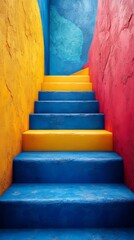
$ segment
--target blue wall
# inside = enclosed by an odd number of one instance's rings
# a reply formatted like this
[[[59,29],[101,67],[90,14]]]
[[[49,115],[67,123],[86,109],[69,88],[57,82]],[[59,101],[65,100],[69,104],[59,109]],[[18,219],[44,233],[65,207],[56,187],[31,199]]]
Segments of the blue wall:
[[[87,62],[88,58],[88,51],[92,40],[94,29],[96,16],[97,6],[97,0],[51,0],[50,3],[50,74],[55,75],[70,74],[81,69],[83,65]]]
[[[45,70],[44,71],[46,75],[49,74],[49,54],[50,56],[49,51],[49,42],[50,36],[49,38],[50,33],[49,28],[50,15],[49,6],[49,0],[38,0],[39,5],[41,14],[43,29],[44,38],[45,44],[45,54],[44,52],[45,56],[45,67],[44,65]]]
[[[45,62],[46,74],[55,75],[67,75],[79,70],[83,68],[81,67],[87,62],[88,58],[88,52],[93,36],[95,24],[97,8],[97,4],[98,0],[38,0],[41,11],[42,20],[45,39]]]

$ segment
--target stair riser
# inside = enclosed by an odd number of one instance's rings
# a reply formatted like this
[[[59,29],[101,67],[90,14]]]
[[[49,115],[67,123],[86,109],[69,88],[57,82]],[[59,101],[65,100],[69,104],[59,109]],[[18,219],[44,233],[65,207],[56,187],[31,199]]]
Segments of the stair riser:
[[[123,183],[123,160],[114,160],[116,161],[110,160],[98,160],[98,161],[94,159],[89,161],[79,160],[57,160],[43,160],[36,159],[38,160],[22,160],[20,161],[14,160],[14,182],[17,183]]]
[[[1,203],[0,208],[1,216],[0,223],[0,227],[5,228],[72,228],[103,227],[134,227],[134,202],[122,202],[120,201],[116,202],[112,201],[106,202],[103,200],[97,203],[98,202],[69,202],[57,201],[53,202],[53,199],[49,202],[37,200],[35,201],[21,201],[6,203]]]
[[[103,133],[98,134],[92,133],[85,133],[79,130],[78,129],[75,134],[75,132],[69,132],[65,130],[65,132],[58,132],[58,130],[50,132],[51,130],[47,132],[45,132],[46,130],[43,132],[39,132],[36,130],[34,131],[36,132],[27,134],[27,132],[23,134],[22,141],[23,147],[23,151],[112,151],[113,149],[113,143],[112,134],[108,134],[104,135]],[[100,131],[104,131],[102,130],[97,130]],[[90,130],[88,131],[92,131],[94,130]],[[80,133],[78,132],[77,131],[80,131]]]
[[[92,91],[92,83],[88,82],[90,83],[60,83],[62,82],[56,83],[49,83],[45,82],[43,83],[42,84],[42,90],[45,91],[70,91],[68,92],[73,91]]]
[[[39,100],[49,100],[47,101],[52,100],[95,100],[95,93],[93,92],[39,92]]]
[[[97,101],[89,102],[61,102],[63,101],[59,102],[53,101],[54,102],[37,101],[39,102],[35,102],[35,113],[98,113],[99,111],[99,103]]]
[[[81,84],[85,83],[89,83],[90,82],[90,78],[87,74],[87,76],[75,75],[71,75],[69,76],[44,76],[44,83],[53,83],[51,84],[56,83],[60,83],[61,81],[61,85],[63,83],[81,83]]]
[[[32,114],[34,115],[30,115],[30,129],[36,130],[57,129],[85,129],[83,130],[90,129],[104,129],[104,115],[99,114],[97,115],[90,115],[82,116],[82,114],[80,115],[75,116],[67,115],[44,115],[38,114],[40,115]]]

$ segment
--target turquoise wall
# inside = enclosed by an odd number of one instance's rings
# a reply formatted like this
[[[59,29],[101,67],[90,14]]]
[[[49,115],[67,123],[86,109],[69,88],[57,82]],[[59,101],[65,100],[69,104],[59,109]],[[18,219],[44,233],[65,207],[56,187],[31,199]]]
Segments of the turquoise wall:
[[[46,73],[52,75],[67,75],[79,70],[81,70],[83,65],[88,61],[88,51],[92,41],[94,31],[96,16],[97,8],[97,4],[98,0],[38,0],[41,11],[44,32],[45,42],[45,56],[46,64],[45,62]]]
[[[50,36],[49,38],[50,33],[49,28],[50,17],[49,4],[49,0],[38,0],[38,2],[40,9],[42,22],[43,30],[44,37],[45,47],[45,54],[44,52],[45,56],[45,64],[44,68],[45,74],[49,74],[49,54],[50,56],[49,51],[49,42]]]

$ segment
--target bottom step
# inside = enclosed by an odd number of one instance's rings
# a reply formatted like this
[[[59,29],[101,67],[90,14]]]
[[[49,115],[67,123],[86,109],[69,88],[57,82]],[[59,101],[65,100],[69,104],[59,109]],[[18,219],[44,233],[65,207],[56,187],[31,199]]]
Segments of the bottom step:
[[[15,230],[0,230],[0,239],[3,240],[31,240],[80,240],[134,240],[134,229],[86,229],[82,230],[82,229],[77,230],[73,229],[66,229],[58,230],[54,229],[48,230],[37,229],[31,230],[32,229],[27,230],[23,229],[24,230],[13,229]]]

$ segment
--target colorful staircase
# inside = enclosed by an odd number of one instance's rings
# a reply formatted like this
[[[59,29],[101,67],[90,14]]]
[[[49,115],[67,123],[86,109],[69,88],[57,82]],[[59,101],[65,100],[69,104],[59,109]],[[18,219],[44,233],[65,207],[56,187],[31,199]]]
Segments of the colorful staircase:
[[[95,240],[134,239],[134,194],[123,184],[123,162],[122,158],[113,152],[113,144],[112,133],[104,130],[104,114],[99,113],[99,103],[95,98],[95,94],[92,90],[92,84],[87,74],[87,69],[74,75],[61,77],[47,76],[42,85],[42,90],[39,94],[39,100],[35,102],[35,113],[30,115],[30,130],[23,134],[23,152],[14,159],[13,172],[13,184],[3,195],[0,199],[0,240],[33,239],[58,240]]]

